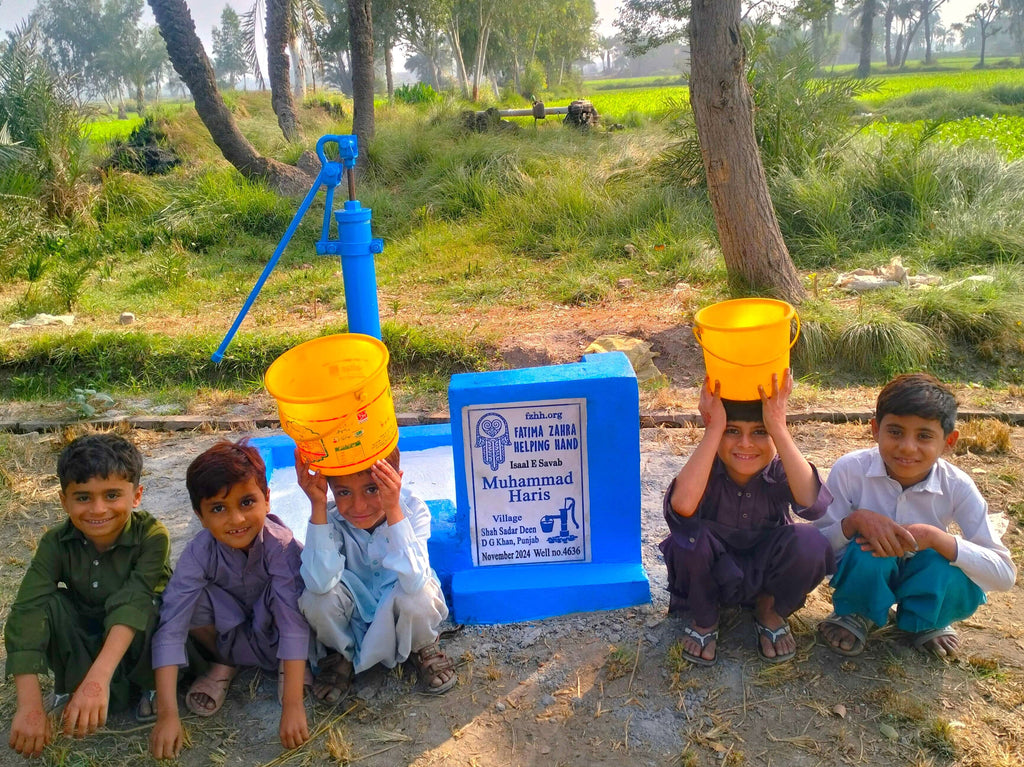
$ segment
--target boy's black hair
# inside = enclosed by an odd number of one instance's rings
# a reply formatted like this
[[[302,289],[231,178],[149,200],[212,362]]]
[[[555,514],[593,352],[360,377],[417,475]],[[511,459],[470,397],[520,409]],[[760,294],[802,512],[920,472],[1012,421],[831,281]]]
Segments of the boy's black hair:
[[[98,433],[81,436],[75,439],[62,450],[57,460],[57,474],[63,492],[70,483],[83,484],[95,477],[103,478],[120,477],[137,487],[141,479],[143,460],[137,448],[128,440],[122,436],[111,433]]]
[[[722,403],[725,409],[728,421],[763,423],[763,409],[761,400],[737,400],[721,399]]]
[[[885,415],[905,416],[910,415],[940,422],[944,436],[948,436],[955,428],[957,413],[957,401],[952,391],[932,375],[921,373],[900,375],[885,385],[878,395],[875,414],[876,423],[880,424]]]

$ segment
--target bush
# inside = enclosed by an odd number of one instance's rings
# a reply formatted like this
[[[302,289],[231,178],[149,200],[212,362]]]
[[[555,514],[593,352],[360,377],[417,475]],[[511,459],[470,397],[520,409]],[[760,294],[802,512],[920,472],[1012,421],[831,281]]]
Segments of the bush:
[[[408,104],[430,104],[439,101],[441,97],[430,85],[422,82],[418,82],[413,85],[402,85],[394,90],[394,97],[396,101]]]

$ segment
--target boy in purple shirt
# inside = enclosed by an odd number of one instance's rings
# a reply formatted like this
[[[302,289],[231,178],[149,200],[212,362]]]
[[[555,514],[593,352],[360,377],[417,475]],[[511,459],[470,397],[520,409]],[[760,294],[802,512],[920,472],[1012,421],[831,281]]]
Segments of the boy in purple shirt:
[[[763,660],[777,664],[795,656],[796,644],[785,618],[803,605],[807,595],[835,566],[829,542],[812,526],[791,524],[790,507],[795,506],[798,515],[811,521],[823,515],[831,499],[814,468],[799,452],[786,426],[786,407],[794,383],[787,369],[780,390],[777,376],[773,374],[771,397],[759,386],[760,402],[722,401],[718,380],[712,393],[710,378],[702,388],[699,409],[706,428],[702,439],[665,494],[665,514],[671,534],[660,544],[668,570],[671,612],[690,612],[690,619],[684,628],[683,657],[696,664],[710,666],[717,660],[719,608],[723,605],[739,605],[753,609],[758,653]]]
[[[195,459],[187,470],[186,483],[193,508],[205,528],[185,546],[165,591],[159,626],[152,643],[157,695],[157,721],[150,738],[151,752],[155,758],[177,758],[183,745],[183,732],[177,706],[177,669],[187,664],[186,643],[190,638],[213,663],[193,682],[186,695],[186,706],[197,716],[209,716],[220,710],[238,665],[254,665],[278,673],[282,711],[279,734],[284,748],[295,748],[309,740],[303,690],[309,646],[309,627],[297,607],[303,584],[299,573],[301,547],[285,524],[269,513],[269,494],[265,465],[257,450],[243,442],[219,442]]]

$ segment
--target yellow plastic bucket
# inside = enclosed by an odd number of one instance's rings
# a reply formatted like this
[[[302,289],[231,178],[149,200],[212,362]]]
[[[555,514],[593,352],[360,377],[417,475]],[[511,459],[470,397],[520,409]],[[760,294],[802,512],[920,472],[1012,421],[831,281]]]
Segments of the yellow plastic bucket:
[[[337,334],[308,341],[285,352],[272,363],[264,377],[265,388],[277,401],[282,429],[295,440],[302,455],[325,475],[352,474],[368,468],[376,461],[387,456],[398,444],[398,429],[387,371],[389,356],[387,348],[377,339],[363,334]]]
[[[721,383],[721,397],[733,400],[759,400],[758,386],[762,385],[770,394],[772,373],[778,374],[780,386],[783,373],[789,366],[790,351],[799,336],[800,329],[799,318],[793,306],[784,301],[760,298],[744,298],[717,303],[699,310],[695,315],[693,331],[704,352],[705,366],[713,388],[716,379]],[[791,340],[791,323],[796,319],[796,331]]]

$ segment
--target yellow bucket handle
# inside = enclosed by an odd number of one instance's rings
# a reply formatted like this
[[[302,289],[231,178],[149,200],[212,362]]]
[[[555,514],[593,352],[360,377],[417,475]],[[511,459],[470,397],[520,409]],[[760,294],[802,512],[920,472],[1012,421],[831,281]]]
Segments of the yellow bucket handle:
[[[705,353],[727,364],[742,367],[758,367],[772,362],[777,356],[764,361],[755,363],[731,361],[720,356],[704,346],[699,331],[699,325],[695,324],[692,330],[699,344]],[[799,315],[794,313],[793,318],[796,322],[796,332],[789,345],[787,351],[792,349],[799,337],[800,333],[800,322]],[[735,328],[730,330],[750,329],[748,328]]]

